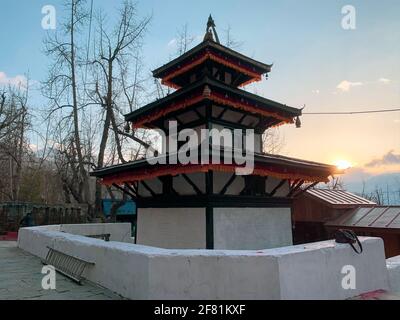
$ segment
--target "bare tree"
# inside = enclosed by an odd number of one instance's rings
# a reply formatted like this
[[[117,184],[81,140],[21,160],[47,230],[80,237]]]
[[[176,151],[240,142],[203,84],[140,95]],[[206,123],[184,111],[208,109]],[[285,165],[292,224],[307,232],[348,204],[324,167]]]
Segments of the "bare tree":
[[[232,49],[238,49],[242,47],[243,43],[242,41],[238,41],[233,37],[232,33],[232,29],[230,25],[228,25],[227,29],[223,30],[225,31],[225,46]]]
[[[42,90],[51,103],[44,118],[49,125],[48,134],[51,142],[46,140],[45,145],[51,145],[52,152],[48,153],[55,163],[67,202],[76,202],[88,205],[89,215],[93,217],[98,216],[102,210],[102,199],[104,191],[108,192],[113,199],[125,198],[111,188],[104,189],[98,180],[89,176],[89,170],[134,160],[143,155],[152,142],[152,136],[142,130],[131,130],[124,122],[123,114],[133,111],[145,100],[147,88],[147,78],[142,76],[143,66],[140,54],[146,30],[151,20],[150,16],[142,18],[138,15],[136,3],[127,0],[122,4],[116,23],[110,26],[106,15],[99,11],[95,18],[95,31],[90,42],[85,29],[89,24],[85,24],[87,16],[84,0],[69,0],[67,7],[69,18],[59,33],[47,38],[45,42],[46,53],[53,58],[53,64],[49,71],[49,76]],[[93,18],[90,14],[89,21]]]
[[[152,17],[138,18],[136,4],[130,1],[125,1],[120,11],[119,18],[114,28],[107,28],[105,24],[105,16],[100,13],[97,19],[99,39],[95,45],[96,51],[96,57],[92,62],[95,86],[94,90],[89,92],[90,99],[101,107],[104,115],[104,123],[101,130],[100,144],[97,157],[96,169],[104,166],[106,162],[106,147],[111,144],[112,151],[110,155],[112,164],[126,162],[123,147],[123,141],[127,138],[143,147],[148,148],[149,144],[124,128],[123,114],[126,104],[131,112],[136,108],[140,90],[143,89],[139,74],[140,64],[139,54],[142,44],[142,40]],[[101,211],[102,186],[97,182],[95,196],[96,210]],[[130,65],[131,60],[135,61],[131,74]],[[107,189],[114,200],[111,189]],[[113,136],[110,141],[110,132]],[[116,212],[116,207],[111,210]]]
[[[344,190],[344,184],[341,178],[337,176],[338,177],[333,177],[326,185],[327,189],[334,190]]]
[[[90,204],[90,193],[87,161],[90,156],[84,153],[84,149],[81,136],[82,126],[82,109],[86,106],[82,105],[81,94],[78,89],[80,87],[79,80],[79,73],[83,64],[80,60],[85,56],[83,50],[79,47],[77,38],[87,18],[86,8],[86,4],[85,0],[68,0],[65,5],[68,18],[61,27],[59,32],[47,37],[44,42],[45,48],[45,52],[53,61],[49,71],[48,79],[43,85],[43,92],[50,102],[50,106],[46,118],[47,120],[55,123],[54,131],[60,133],[60,128],[67,128],[58,139],[57,147],[67,146],[54,151],[61,153],[70,163],[69,168],[71,175],[75,178],[74,183],[77,187],[72,193],[75,199],[80,203]],[[68,110],[66,114],[64,110]]]
[[[188,29],[188,25],[186,22],[177,32],[176,38],[176,42],[177,48],[176,55],[179,56],[183,54],[188,51],[190,47],[193,43],[195,39],[195,37],[189,34]]]
[[[279,128],[269,128],[263,133],[262,138],[262,146],[263,150],[261,150],[265,153],[273,154],[277,154],[281,151],[284,146],[284,138],[281,134],[279,130]]]
[[[367,192],[366,186],[366,182],[364,180],[362,183],[362,191],[357,194],[366,199],[374,202],[379,205],[383,205],[384,203],[384,198],[383,193],[381,188],[375,187],[375,189],[373,191]]]
[[[23,163],[29,150],[28,144],[26,138],[26,132],[29,125],[28,116],[28,107],[27,107],[29,91],[28,86],[24,87],[21,86],[17,87],[8,86],[7,93],[4,89],[0,95],[0,158],[3,163],[3,173],[0,179],[0,192],[8,198],[8,200],[14,201],[19,200]],[[6,164],[4,168],[4,160]]]

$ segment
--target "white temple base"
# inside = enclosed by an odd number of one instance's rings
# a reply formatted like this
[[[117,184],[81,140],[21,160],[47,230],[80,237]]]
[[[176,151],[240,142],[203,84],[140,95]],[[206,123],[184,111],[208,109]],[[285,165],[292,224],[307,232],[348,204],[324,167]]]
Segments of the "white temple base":
[[[60,232],[60,226],[46,226],[20,229],[18,247],[44,259],[47,252],[47,246],[85,260],[92,261],[96,264],[86,270],[84,276],[89,280],[105,287],[127,298],[134,299],[344,299],[368,292],[381,289],[388,290],[389,286],[383,243],[379,238],[361,237],[364,251],[361,255],[356,254],[348,244],[336,244],[333,240],[309,244],[262,250],[193,250],[163,249],[122,242],[106,242],[101,240]],[[355,268],[355,289],[346,289],[342,287],[343,278],[347,275],[342,273],[343,267],[351,265]],[[100,232],[115,233],[115,224],[94,225]],[[74,234],[80,228],[74,227]]]

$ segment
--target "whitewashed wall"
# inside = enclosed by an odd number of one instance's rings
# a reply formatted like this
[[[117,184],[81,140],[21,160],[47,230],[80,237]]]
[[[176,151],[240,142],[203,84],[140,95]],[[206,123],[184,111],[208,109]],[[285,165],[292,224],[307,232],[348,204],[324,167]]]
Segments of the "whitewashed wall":
[[[292,245],[291,211],[290,208],[214,208],[214,245],[215,249],[258,249],[273,248]]]
[[[137,213],[137,243],[140,244],[164,248],[200,249],[206,247],[205,212],[205,208],[138,208]]]
[[[382,240],[378,238],[361,237],[364,253],[358,256],[347,244],[337,244],[331,241],[273,249],[240,251],[236,250],[170,250],[118,242],[110,242],[59,232],[54,226],[48,230],[44,227],[20,229],[18,244],[20,248],[42,258],[46,255],[48,246],[78,258],[94,262],[94,266],[86,270],[84,276],[89,280],[131,299],[344,299],[375,290],[389,288],[388,278]],[[356,288],[347,290],[342,288],[341,283],[344,276],[342,269],[344,265],[353,265],[356,269]]]
[[[400,256],[396,256],[386,260],[389,275],[390,289],[393,292],[400,294]]]
[[[59,231],[68,233],[72,234],[88,236],[98,235],[105,234],[110,234],[110,241],[127,242],[131,242],[133,243],[131,231],[131,223],[122,223],[108,224],[100,223],[98,224],[64,224],[59,226]]]

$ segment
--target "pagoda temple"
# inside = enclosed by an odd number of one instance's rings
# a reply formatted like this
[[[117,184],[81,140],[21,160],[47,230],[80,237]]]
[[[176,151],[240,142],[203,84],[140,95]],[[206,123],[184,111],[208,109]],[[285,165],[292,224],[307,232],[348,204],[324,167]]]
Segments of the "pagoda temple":
[[[257,61],[220,44],[214,22],[210,15],[204,40],[186,53],[153,71],[154,77],[160,79],[162,84],[174,88],[174,92],[126,115],[125,119],[133,129],[141,128],[162,130],[165,134],[164,139],[169,138],[170,123],[175,123],[177,132],[187,129],[194,129],[197,133],[204,129],[231,130],[235,132],[252,129],[254,133],[254,139],[243,138],[239,146],[235,142],[230,146],[234,154],[236,148],[243,147],[250,150],[254,161],[251,174],[237,174],[239,165],[225,160],[227,153],[222,154],[219,162],[211,161],[214,154],[214,139],[209,148],[210,163],[172,163],[168,157],[168,143],[164,140],[162,152],[153,154],[153,160],[167,160],[153,162],[147,158],[127,163],[99,169],[91,173],[104,184],[117,188],[126,193],[137,203],[135,238],[137,244],[168,248],[221,249],[261,249],[292,245],[292,199],[317,183],[329,181],[329,177],[338,172],[336,166],[264,153],[262,149],[262,135],[268,128],[285,124],[299,125],[300,110],[245,91],[240,88],[254,81],[259,81],[270,72],[272,66]]]

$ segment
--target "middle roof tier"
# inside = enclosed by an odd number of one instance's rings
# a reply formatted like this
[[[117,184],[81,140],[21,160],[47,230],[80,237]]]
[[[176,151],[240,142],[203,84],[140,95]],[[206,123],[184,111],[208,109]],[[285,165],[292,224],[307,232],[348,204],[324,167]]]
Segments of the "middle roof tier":
[[[172,120],[177,121],[181,127],[190,127],[201,121],[216,121],[237,127],[251,128],[259,132],[264,132],[267,128],[293,122],[296,117],[301,115],[301,109],[291,107],[259,96],[237,88],[227,85],[220,81],[211,79],[206,76],[192,84],[149,104],[126,115],[125,120],[131,123],[133,128],[165,129],[167,127],[166,123]]]

